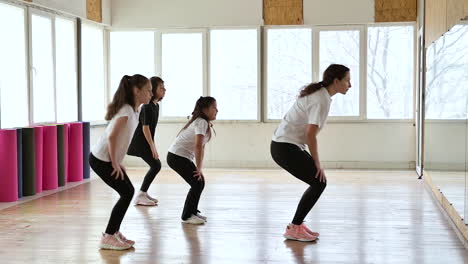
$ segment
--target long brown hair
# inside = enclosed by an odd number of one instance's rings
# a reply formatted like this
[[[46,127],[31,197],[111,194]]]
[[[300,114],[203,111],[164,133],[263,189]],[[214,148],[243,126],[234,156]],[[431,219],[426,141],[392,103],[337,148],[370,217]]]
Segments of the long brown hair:
[[[334,80],[337,79],[341,81],[347,75],[345,74],[351,70],[347,67],[343,65],[339,64],[332,64],[324,71],[322,81],[316,83],[312,83],[306,86],[300,91],[299,98],[309,95],[319,90],[323,87],[327,87],[333,84]]]
[[[216,102],[216,98],[208,96],[205,97],[201,96],[196,102],[193,112],[191,117],[187,123],[181,130],[179,133],[190,126],[197,118],[201,118],[207,121],[209,125],[207,129],[208,141],[211,139],[211,133],[212,125],[209,119],[203,111],[204,109],[209,108],[212,104]],[[215,134],[217,133],[214,130]]]
[[[157,76],[153,76],[155,77],[151,77],[150,79],[152,86],[152,92],[153,96],[151,97],[150,102],[152,102],[155,98],[156,100],[157,93],[157,89],[159,85],[160,84],[165,82],[159,77]],[[161,100],[161,98],[158,99]]]
[[[133,92],[133,87],[140,89],[149,81],[147,77],[139,74],[134,74],[136,75],[130,76],[126,75],[122,77],[118,88],[114,95],[112,102],[107,106],[107,112],[104,120],[111,120],[125,104],[129,104],[133,109],[135,106],[135,100]]]

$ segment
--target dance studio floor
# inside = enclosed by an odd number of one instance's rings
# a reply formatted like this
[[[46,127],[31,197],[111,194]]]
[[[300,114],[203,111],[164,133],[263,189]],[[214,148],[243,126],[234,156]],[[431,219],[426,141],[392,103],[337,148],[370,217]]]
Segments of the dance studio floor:
[[[169,170],[163,170],[157,177],[149,192],[160,200],[157,207],[136,207],[131,204],[120,230],[129,238],[136,240],[135,248],[126,252],[98,250],[98,243],[117,195],[98,178],[73,188],[0,210],[0,263],[192,263],[236,263],[412,263],[468,263],[468,253],[433,200],[430,193],[412,171],[363,171],[327,170],[328,186],[318,203],[305,220],[312,230],[322,233],[318,242],[307,243],[283,240],[282,235],[285,227],[291,220],[298,201],[306,186],[283,171],[277,170],[215,170],[205,170],[206,184],[199,208],[208,218],[208,223],[201,226],[184,225],[180,223],[180,215],[188,187],[182,179]],[[145,170],[128,170],[136,189],[140,186]]]

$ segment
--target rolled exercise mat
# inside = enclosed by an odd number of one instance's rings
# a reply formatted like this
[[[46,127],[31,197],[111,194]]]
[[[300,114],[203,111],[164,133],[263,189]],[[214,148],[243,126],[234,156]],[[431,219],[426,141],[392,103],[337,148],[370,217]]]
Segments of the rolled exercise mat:
[[[69,182],[83,181],[83,127],[82,123],[70,123],[69,152],[69,172],[68,170],[69,176]]]
[[[35,140],[35,155],[36,177],[36,193],[38,193],[42,192],[43,178],[43,127],[41,126],[35,126],[34,128]]]
[[[57,128],[54,124],[50,126],[44,126],[43,129],[43,190],[52,190],[58,188],[58,173],[57,142]]]
[[[63,124],[57,124],[57,154],[58,176],[58,186],[62,187],[63,186],[64,186],[66,182],[65,173],[65,140],[65,125]]]
[[[0,180],[1,184],[0,187],[0,202],[10,202],[18,200],[18,191],[17,158],[17,141],[16,139],[17,133],[15,129],[2,129],[0,132]]]
[[[18,198],[22,198],[23,196],[23,164],[22,159],[23,161],[22,148],[22,128],[17,128],[16,130],[17,134],[16,139],[17,137],[17,165],[18,185]]]
[[[90,178],[90,167],[89,163],[90,145],[90,123],[88,122],[82,122],[83,126],[83,178],[86,179]]]
[[[30,127],[22,129],[22,150],[23,160],[22,158],[23,164],[23,195],[27,196],[36,195],[36,162],[35,155],[35,129]]]

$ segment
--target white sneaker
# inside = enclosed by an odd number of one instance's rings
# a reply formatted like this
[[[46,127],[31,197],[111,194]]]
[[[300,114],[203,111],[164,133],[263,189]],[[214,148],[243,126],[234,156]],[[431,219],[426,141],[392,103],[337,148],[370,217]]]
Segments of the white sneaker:
[[[134,202],[135,205],[151,206],[155,206],[157,204],[151,200],[147,198],[146,194],[142,192],[141,192],[135,197]]]
[[[157,199],[152,197],[147,193],[145,193],[147,198],[157,204],[158,202],[158,200]]]
[[[205,222],[204,220],[196,216],[197,215],[192,215],[191,217],[185,220],[182,220],[182,223],[186,224],[190,224],[197,225],[204,224]]]
[[[196,216],[201,219],[205,221],[206,223],[207,221],[207,217],[202,215],[199,213],[197,213]]]

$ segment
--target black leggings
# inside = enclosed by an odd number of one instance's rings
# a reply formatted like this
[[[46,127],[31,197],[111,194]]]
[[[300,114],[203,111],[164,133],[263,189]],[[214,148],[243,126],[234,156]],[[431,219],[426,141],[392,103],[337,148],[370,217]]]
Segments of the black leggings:
[[[187,195],[185,202],[184,208],[182,214],[182,220],[186,220],[192,215],[196,215],[198,211],[198,205],[200,197],[205,185],[204,179],[200,180],[196,177],[194,177],[194,173],[197,169],[194,163],[188,159],[177,155],[170,152],[168,152],[167,157],[167,161],[168,165],[182,177],[191,187]]]
[[[298,225],[302,224],[304,219],[320,197],[326,186],[326,182],[320,182],[318,178],[315,178],[317,171],[314,160],[310,154],[306,151],[293,144],[287,143],[281,143],[273,141],[271,143],[271,154],[273,159],[277,164],[300,180],[308,184],[309,188],[304,193],[298,205],[292,224]]]
[[[120,230],[120,226],[134,194],[134,188],[130,180],[124,171],[124,180],[119,179],[115,179],[115,175],[111,175],[113,170],[112,163],[103,161],[97,158],[91,153],[89,156],[89,162],[91,167],[96,174],[108,185],[120,194],[120,198],[115,205],[112,211],[105,233],[112,235]]]
[[[146,153],[140,156],[150,167],[150,168],[145,176],[145,177],[140,189],[143,192],[147,192],[150,186],[157,174],[161,169],[161,163],[159,159],[154,159],[151,152],[144,152]]]

